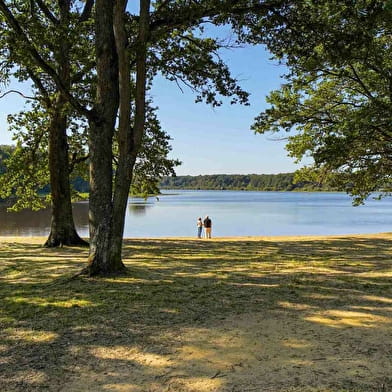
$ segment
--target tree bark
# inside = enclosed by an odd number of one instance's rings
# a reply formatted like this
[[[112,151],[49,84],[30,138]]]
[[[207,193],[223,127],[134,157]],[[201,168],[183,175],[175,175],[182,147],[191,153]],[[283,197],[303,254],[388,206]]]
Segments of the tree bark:
[[[80,238],[76,231],[72,213],[72,209],[69,176],[69,165],[67,131],[67,116],[66,112],[67,98],[62,91],[58,90],[56,99],[51,108],[48,108],[51,114],[51,119],[49,129],[49,165],[52,206],[51,231],[45,245],[47,247],[55,247],[65,245],[71,246],[88,245],[84,240]],[[66,88],[70,89],[70,44],[66,36],[60,33],[58,51],[57,49],[58,72]],[[65,31],[69,24],[70,0],[59,0],[60,14],[60,25]]]
[[[90,176],[90,197],[89,212],[90,234],[90,250],[88,264],[88,274],[93,275],[105,275],[119,272],[126,269],[121,260],[114,260],[111,256],[110,250],[112,241],[113,225],[112,182],[113,178],[112,167],[112,146],[116,116],[118,108],[119,95],[118,90],[118,64],[113,29],[113,0],[97,0],[95,14],[97,75],[97,87],[95,103],[93,113],[89,120]]]
[[[113,227],[112,240],[110,254],[111,259],[116,263],[120,261],[122,256],[122,244],[126,210],[132,176],[132,165],[131,153],[133,149],[133,145],[131,123],[131,88],[130,65],[130,57],[128,49],[128,42],[124,16],[127,0],[115,0],[114,13],[114,32],[119,65],[119,105],[118,144],[119,154],[114,186],[113,205]]]
[[[64,245],[73,246],[88,246],[87,242],[80,238],[76,231],[72,211],[69,176],[68,144],[66,131],[67,127],[67,119],[63,112],[64,101],[60,97],[55,106],[52,117],[49,130],[49,165],[52,206],[51,229],[49,236],[45,244],[46,247],[55,247]]]
[[[117,166],[113,203],[113,229],[110,256],[113,263],[121,263],[121,256],[126,210],[132,177],[132,172],[141,143],[145,124],[146,67],[147,44],[149,33],[150,0],[140,0],[140,14],[136,53],[136,73],[135,122],[132,128],[130,121],[131,103],[130,58],[127,47],[127,42],[124,18],[124,13],[127,0],[116,0],[114,16],[115,26],[114,30],[119,63],[119,92],[120,98],[118,139],[119,149],[118,168]]]

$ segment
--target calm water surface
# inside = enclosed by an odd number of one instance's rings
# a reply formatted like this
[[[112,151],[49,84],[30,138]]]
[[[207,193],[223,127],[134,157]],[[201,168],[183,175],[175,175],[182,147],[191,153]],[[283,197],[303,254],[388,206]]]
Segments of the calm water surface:
[[[219,191],[166,191],[159,198],[139,199],[131,198],[128,205],[124,236],[131,237],[196,236],[196,221],[199,216],[209,215],[213,222],[213,236],[285,235],[374,233],[392,231],[392,199],[386,199],[379,201],[369,200],[365,206],[353,207],[349,197],[342,193],[305,193],[271,192]],[[11,236],[45,236],[49,234],[50,222],[50,211],[7,213],[5,207],[0,207],[0,235]],[[88,204],[84,202],[74,204],[74,215],[79,234],[88,237]]]

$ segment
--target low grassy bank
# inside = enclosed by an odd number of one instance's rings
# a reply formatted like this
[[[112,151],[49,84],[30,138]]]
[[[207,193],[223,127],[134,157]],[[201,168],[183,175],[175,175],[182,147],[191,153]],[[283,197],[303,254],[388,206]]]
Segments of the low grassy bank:
[[[363,236],[296,238],[241,238],[204,240],[184,239],[125,240],[124,259],[129,271],[129,276],[107,279],[68,278],[80,270],[86,261],[86,249],[47,249],[40,247],[43,238],[0,238],[0,391],[116,391],[133,392],[172,391],[176,392],[316,391],[392,391],[392,234]]]

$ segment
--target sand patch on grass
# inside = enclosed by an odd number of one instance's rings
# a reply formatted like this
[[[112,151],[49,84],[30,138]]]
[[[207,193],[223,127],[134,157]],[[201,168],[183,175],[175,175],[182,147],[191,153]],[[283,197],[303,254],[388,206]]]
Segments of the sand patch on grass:
[[[214,328],[187,331],[181,336],[182,346],[175,356],[175,362],[181,364],[179,369],[173,369],[173,374],[180,371],[185,374],[192,374],[207,379],[221,379],[221,385],[210,390],[217,391],[244,391],[253,390],[266,391],[286,391],[296,387],[300,390],[338,390],[358,388],[362,390],[371,390],[381,384],[392,368],[384,343],[391,334],[390,325],[374,334],[351,328],[342,328],[337,332],[332,325],[302,319],[293,314],[288,315],[281,310],[247,314],[228,318]],[[193,391],[197,391],[189,382],[173,377],[171,382]],[[359,316],[358,323],[362,322]]]
[[[390,323],[376,332],[343,326],[337,331],[332,324],[302,318],[292,314],[288,315],[283,311],[268,311],[228,317],[219,322],[199,328],[188,328],[165,335],[176,349],[160,354],[152,354],[145,350],[136,350],[130,347],[94,348],[94,357],[107,361],[102,374],[93,368],[79,369],[83,382],[78,378],[68,382],[66,391],[130,391],[134,392],[151,391],[207,392],[252,391],[378,391],[387,380],[392,370],[390,357],[392,351],[384,345],[391,335]],[[359,315],[356,326],[363,321]],[[110,359],[114,360],[112,366],[108,365]]]
[[[87,254],[85,249],[42,249],[43,238],[0,238],[0,245],[0,352],[0,390],[10,392],[40,391],[59,392],[251,392],[383,392],[392,389],[392,234],[380,234],[368,236],[228,238],[205,241],[190,239],[150,239],[125,240],[124,259],[130,275],[116,278],[66,280],[82,267]]]

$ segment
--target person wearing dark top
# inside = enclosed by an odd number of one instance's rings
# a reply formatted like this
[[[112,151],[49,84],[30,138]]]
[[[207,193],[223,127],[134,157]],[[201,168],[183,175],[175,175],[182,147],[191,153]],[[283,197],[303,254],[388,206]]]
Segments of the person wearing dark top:
[[[206,236],[206,238],[211,238],[212,221],[211,220],[209,217],[210,216],[206,216],[203,223],[204,225]]]

